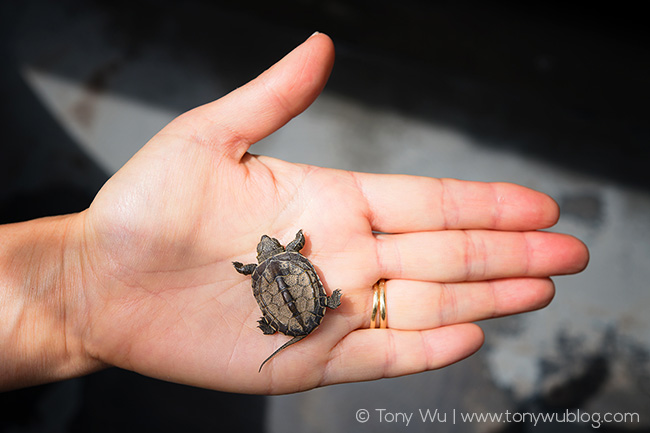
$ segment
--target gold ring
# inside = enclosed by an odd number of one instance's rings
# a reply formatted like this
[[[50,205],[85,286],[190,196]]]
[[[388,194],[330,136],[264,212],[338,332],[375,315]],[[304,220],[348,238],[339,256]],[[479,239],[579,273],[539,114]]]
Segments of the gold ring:
[[[370,328],[374,330],[377,326],[377,322],[379,322],[379,328],[383,329],[386,328],[387,321],[386,316],[386,309],[385,286],[385,279],[380,279],[373,287],[374,292],[373,297],[373,306],[372,310]]]

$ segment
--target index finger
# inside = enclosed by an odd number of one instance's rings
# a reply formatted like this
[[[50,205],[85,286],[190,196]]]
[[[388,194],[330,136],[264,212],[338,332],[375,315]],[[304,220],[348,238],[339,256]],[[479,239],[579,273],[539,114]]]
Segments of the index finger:
[[[559,217],[559,208],[556,202],[546,194],[516,184],[476,182],[402,175],[383,175],[363,173],[355,173],[355,178],[368,204],[368,218],[373,230],[390,233],[452,229],[487,229],[517,231],[536,230],[554,225]]]

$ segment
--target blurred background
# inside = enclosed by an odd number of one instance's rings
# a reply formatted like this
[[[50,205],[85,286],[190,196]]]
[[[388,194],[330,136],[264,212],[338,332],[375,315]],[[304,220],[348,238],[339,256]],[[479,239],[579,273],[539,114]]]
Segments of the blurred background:
[[[180,113],[221,96],[252,79],[317,30],[333,37],[338,57],[328,86],[315,104],[279,132],[252,147],[251,151],[292,161],[352,170],[518,183],[551,194],[561,205],[562,217],[555,230],[574,234],[589,246],[592,256],[588,270],[576,276],[556,278],[557,296],[548,308],[531,314],[482,322],[487,341],[479,353],[449,368],[408,377],[323,388],[294,395],[269,397],[228,394],[162,382],[114,368],[82,378],[0,394],[0,432],[212,431],[320,432],[358,431],[575,432],[593,429],[591,423],[452,422],[452,412],[563,413],[567,410],[594,413],[640,413],[639,421],[600,424],[602,432],[650,432],[650,172],[649,125],[650,73],[647,23],[642,12],[623,3],[569,7],[563,3],[388,1],[294,0],[278,3],[257,1],[234,4],[211,1],[28,0],[0,2],[0,222],[5,223],[86,209],[103,183],[163,126]],[[401,419],[380,418],[377,409],[414,414],[407,428]],[[422,422],[418,411],[438,411],[437,422]],[[358,409],[368,409],[370,420],[361,424],[354,418]]]

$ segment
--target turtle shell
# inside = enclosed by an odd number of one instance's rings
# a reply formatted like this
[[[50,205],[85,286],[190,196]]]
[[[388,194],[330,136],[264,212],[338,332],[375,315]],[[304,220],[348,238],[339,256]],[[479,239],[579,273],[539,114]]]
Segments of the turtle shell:
[[[323,318],[327,304],[327,297],[322,284],[311,262],[299,253],[295,252],[283,252],[267,259],[258,265],[252,275],[252,281],[253,293],[264,316],[272,328],[286,335],[293,336],[307,335],[318,326]]]

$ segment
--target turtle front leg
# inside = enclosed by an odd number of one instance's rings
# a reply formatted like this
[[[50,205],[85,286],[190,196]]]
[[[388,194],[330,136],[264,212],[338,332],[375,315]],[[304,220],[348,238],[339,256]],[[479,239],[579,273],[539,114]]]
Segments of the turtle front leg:
[[[253,273],[257,266],[257,264],[250,264],[244,265],[240,262],[233,261],[233,265],[237,271],[238,272],[245,275],[249,275]]]
[[[269,335],[273,334],[277,332],[274,328],[271,327],[269,323],[265,317],[261,317],[258,321],[258,326],[262,331],[264,335]]]
[[[336,289],[329,298],[328,296],[327,299],[327,307],[333,309],[335,309],[340,306],[341,302],[340,300],[341,296],[341,292],[340,289]]]
[[[305,238],[303,234],[302,230],[299,230],[294,240],[289,243],[286,247],[286,251],[288,251],[299,252],[304,246],[305,242]]]

